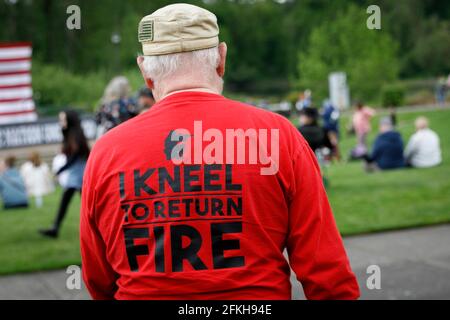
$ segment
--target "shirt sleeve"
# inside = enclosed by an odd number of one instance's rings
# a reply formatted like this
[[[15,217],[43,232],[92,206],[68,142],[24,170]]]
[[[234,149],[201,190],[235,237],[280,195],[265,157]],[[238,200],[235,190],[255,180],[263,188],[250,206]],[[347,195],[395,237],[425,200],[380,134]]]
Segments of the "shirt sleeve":
[[[83,183],[82,200],[80,218],[80,243],[82,262],[82,269],[84,282],[89,292],[93,299],[114,299],[114,295],[117,290],[116,281],[118,277],[108,261],[106,254],[106,246],[100,233],[94,216],[95,210],[95,201],[96,197],[95,188],[92,184],[91,175],[92,173],[90,161],[89,160],[86,169]]]
[[[370,161],[376,161],[380,156],[381,150],[381,146],[382,142],[380,137],[377,137],[374,143],[371,155],[370,156]]]
[[[408,143],[404,151],[404,157],[407,159],[405,160],[410,160],[410,159],[414,154],[416,151],[416,140],[414,135],[413,135],[408,142]]]
[[[298,152],[293,160],[294,180],[290,198],[289,211],[289,231],[287,241],[287,247],[290,264],[303,287],[305,295],[308,299],[357,299],[359,295],[359,288],[355,276],[352,271],[339,233],[331,210],[323,184],[319,166],[312,151],[301,140]]]

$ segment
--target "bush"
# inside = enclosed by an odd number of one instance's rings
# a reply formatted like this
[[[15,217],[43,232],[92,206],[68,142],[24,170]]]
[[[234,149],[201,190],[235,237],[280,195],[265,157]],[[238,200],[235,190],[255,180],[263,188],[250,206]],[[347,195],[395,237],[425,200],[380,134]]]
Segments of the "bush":
[[[285,96],[285,100],[286,100],[292,104],[292,105],[296,105],[295,104],[298,100],[300,92],[298,91],[290,91],[288,95]]]
[[[88,112],[92,112],[97,108],[103,92],[111,77],[105,70],[84,74],[77,74],[70,72],[61,66],[44,64],[37,62],[33,62],[32,75],[34,98],[36,102],[38,111],[42,115],[52,115],[63,109],[68,107]],[[133,92],[139,89],[144,83],[141,76],[136,66],[136,70],[129,70],[121,73],[129,79]]]
[[[92,111],[95,106],[102,95],[106,82],[106,77],[104,72],[93,73],[81,75],[71,73],[62,67],[54,65],[47,65],[34,62],[32,70],[34,97],[39,111],[40,106],[47,110],[50,105],[52,109],[60,109],[68,107]]]
[[[309,44],[299,52],[298,65],[298,72],[299,76],[298,87],[309,88],[313,91],[313,98],[320,101],[328,96],[328,77],[331,72],[341,71],[347,73],[347,80],[352,99],[367,101],[373,101],[380,96],[380,88],[385,84],[397,80],[399,65],[397,54],[398,43],[385,32],[370,30],[366,27],[367,16],[364,9],[351,4],[347,9],[348,10],[338,13],[335,20],[325,20],[311,32]]]
[[[381,101],[382,99],[382,106],[385,107],[395,107],[400,106],[404,104],[405,93],[405,89],[401,86],[397,85],[389,85],[391,86],[387,86],[383,87]]]

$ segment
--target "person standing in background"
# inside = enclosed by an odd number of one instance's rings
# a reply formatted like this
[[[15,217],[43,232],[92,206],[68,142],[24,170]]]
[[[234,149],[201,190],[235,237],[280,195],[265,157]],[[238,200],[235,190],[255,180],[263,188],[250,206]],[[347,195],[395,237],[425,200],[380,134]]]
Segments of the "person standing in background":
[[[137,105],[138,113],[140,114],[148,110],[155,104],[155,100],[153,96],[152,92],[148,87],[144,86],[139,90],[138,95]]]
[[[105,89],[101,101],[101,105],[96,115],[96,119],[99,128],[97,134],[98,137],[102,135],[107,131],[127,120],[137,115],[138,113],[134,99],[130,98],[131,92],[131,87],[127,78],[123,76],[117,76],[111,80]]]
[[[312,93],[310,89],[306,89],[305,91],[300,93],[297,101],[295,105],[297,112],[299,112],[305,108],[313,107],[312,106]]]
[[[43,196],[50,193],[54,191],[54,187],[49,167],[46,163],[42,161],[39,153],[35,151],[31,153],[31,154],[27,162],[24,163],[21,167],[20,172],[25,182],[26,187],[28,196],[33,196],[35,199],[36,208],[37,206],[39,208],[43,206]]]
[[[52,228],[38,231],[43,235],[54,238],[58,237],[60,226],[66,214],[68,207],[73,196],[77,191],[81,192],[84,171],[90,151],[87,140],[84,134],[78,114],[75,111],[69,110],[60,113],[59,118],[63,136],[63,142],[62,151],[67,157],[67,162],[63,167],[58,170],[57,175],[67,170],[68,174],[67,182],[65,187],[63,193],[57,214]]]
[[[356,135],[357,139],[357,144],[355,148],[351,152],[351,158],[355,159],[359,159],[367,154],[367,136],[371,129],[370,123],[371,119],[375,114],[375,110],[369,107],[363,105],[362,102],[358,102],[356,106],[356,110],[353,116],[352,121],[352,125]]]
[[[299,121],[300,125],[298,128],[299,131],[308,143],[311,149],[316,153],[322,148],[331,148],[331,146],[326,130],[318,125],[318,117],[319,117],[317,109],[308,107],[303,109],[300,113]]]
[[[440,77],[439,78],[436,84],[436,90],[435,88],[436,94],[436,100],[437,104],[441,106],[445,105],[446,98],[446,94],[447,88],[450,84],[450,74],[449,77],[446,82],[446,80],[444,76]]]
[[[305,108],[312,107],[312,91],[310,89],[306,89],[304,92],[304,97],[302,105],[302,108]]]
[[[327,134],[329,141],[331,145],[331,157],[340,160],[339,142],[339,122],[340,114],[339,109],[334,106],[329,100],[325,100],[323,107],[322,120],[323,118],[323,126]]]
[[[395,128],[397,125],[397,115],[396,108],[394,107],[390,107],[389,110],[389,115],[391,122],[392,126]]]

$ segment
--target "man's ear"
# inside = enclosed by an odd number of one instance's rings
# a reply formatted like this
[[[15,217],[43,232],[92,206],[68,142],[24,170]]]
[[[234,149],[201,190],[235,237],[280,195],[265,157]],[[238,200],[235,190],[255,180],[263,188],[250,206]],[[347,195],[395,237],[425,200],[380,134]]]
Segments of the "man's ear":
[[[223,42],[219,44],[218,48],[219,52],[220,60],[219,64],[216,70],[217,70],[218,75],[221,77],[223,77],[225,73],[226,58],[227,52],[227,46],[225,42]]]
[[[137,59],[137,63],[138,65],[145,82],[148,88],[152,90],[153,88],[154,90],[154,84],[152,80],[153,79],[148,78],[146,75],[144,71],[143,65],[144,57],[142,56],[138,56]]]

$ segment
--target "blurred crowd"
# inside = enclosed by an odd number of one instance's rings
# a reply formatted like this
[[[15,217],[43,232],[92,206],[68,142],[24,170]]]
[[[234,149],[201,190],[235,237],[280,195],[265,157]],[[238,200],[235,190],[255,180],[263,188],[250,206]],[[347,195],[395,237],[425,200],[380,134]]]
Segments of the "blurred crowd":
[[[379,170],[386,170],[407,167],[425,168],[435,166],[440,164],[442,160],[439,137],[436,132],[429,128],[429,122],[427,118],[423,116],[418,117],[415,121],[415,132],[410,138],[405,148],[401,134],[396,129],[397,123],[395,111],[391,108],[389,116],[382,117],[379,122],[379,129],[371,150],[367,144],[367,136],[371,130],[371,119],[375,114],[375,110],[358,102],[352,118],[352,125],[351,130],[357,135],[357,145],[351,150],[350,159],[363,159],[365,162],[365,167],[368,172]]]
[[[366,106],[361,102],[357,102],[347,132],[356,136],[356,145],[351,149],[348,160],[364,160],[366,171],[370,172],[380,170],[385,170],[409,167],[424,168],[436,166],[440,164],[442,160],[439,136],[430,128],[428,119],[422,115],[415,120],[415,132],[409,139],[405,148],[401,134],[396,130],[397,120],[395,109],[389,108],[389,115],[381,118],[379,124],[379,131],[372,146],[368,145],[367,137],[371,131],[371,120],[377,112],[372,108]],[[331,160],[340,160],[339,138],[340,134],[339,125],[340,112],[328,99],[324,102],[321,109],[314,108],[311,97],[311,93],[308,89],[299,99],[296,106],[299,116],[299,130],[315,152],[319,162],[322,166]]]
[[[59,121],[63,138],[60,152],[52,158],[51,169],[36,150],[31,152],[25,162],[18,168],[15,156],[9,156],[0,161],[0,195],[5,209],[29,206],[29,202],[33,200],[37,208],[44,206],[43,197],[55,190],[55,183],[62,187],[62,194],[53,225],[49,228],[40,230],[42,235],[54,238],[58,236],[61,225],[71,200],[77,192],[81,193],[83,173],[90,150],[88,142],[84,134],[78,114],[71,109],[59,113]],[[379,123],[379,132],[372,146],[368,145],[368,136],[371,131],[371,120],[377,111],[357,101],[347,132],[356,135],[356,144],[348,156],[348,160],[363,160],[365,169],[369,172],[409,167],[422,168],[438,165],[442,162],[439,137],[430,127],[428,119],[422,116],[415,120],[415,132],[410,138],[405,148],[401,134],[396,130],[397,122],[395,110],[389,109],[389,116],[382,117]],[[340,125],[340,110],[326,99],[318,109],[314,104],[311,90],[306,90],[300,94],[295,106],[299,124],[298,129],[315,153],[322,170],[325,184],[327,184],[326,167],[334,161],[342,161],[339,143],[341,134]],[[155,102],[151,90],[145,87],[133,95],[127,78],[119,76],[112,79],[105,89],[95,117],[98,125],[97,138],[121,123],[150,109]]]
[[[127,78],[123,76],[117,76],[110,81],[104,91],[100,106],[96,114],[96,119],[98,126],[98,130],[97,135],[98,137],[119,124],[151,108],[151,107],[155,102],[151,90],[146,87],[141,88],[134,97],[132,96],[131,87]]]

